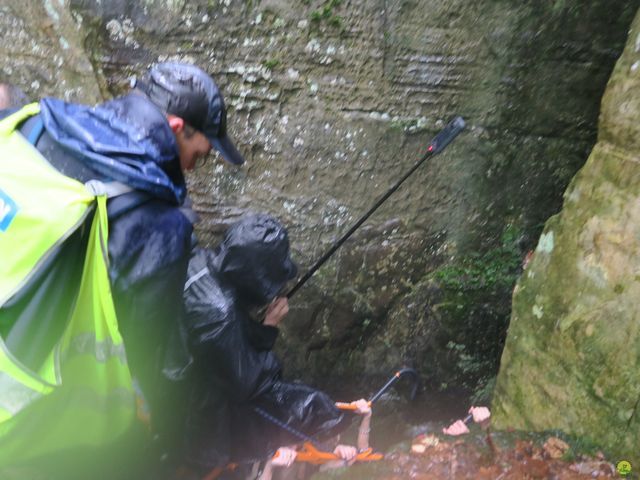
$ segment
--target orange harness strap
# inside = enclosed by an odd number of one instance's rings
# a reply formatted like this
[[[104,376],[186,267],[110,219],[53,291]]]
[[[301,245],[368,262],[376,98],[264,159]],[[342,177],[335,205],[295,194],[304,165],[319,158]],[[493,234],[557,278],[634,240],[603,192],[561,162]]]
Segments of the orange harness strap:
[[[302,447],[297,453],[295,461],[309,463],[315,465],[321,465],[333,461],[342,459],[335,454],[330,452],[326,452],[319,450],[309,442],[305,442]],[[360,462],[371,461],[378,461],[382,459],[383,455],[379,453],[373,453],[371,448],[359,453],[356,457],[356,461]]]
[[[336,402],[335,405],[338,409],[346,411],[356,411],[357,407],[352,403],[340,402]],[[371,407],[372,403],[370,401],[366,403],[368,403],[369,407]]]
[[[309,442],[304,442],[302,447],[297,453],[295,460],[297,462],[309,463],[315,465],[321,465],[332,461],[343,460],[335,454],[319,450]],[[383,459],[383,455],[379,453],[373,453],[373,449],[369,448],[359,453],[356,457],[357,462],[379,461]],[[231,463],[224,467],[216,467],[202,480],[215,480],[225,471],[233,471],[238,465]]]
[[[302,448],[297,453],[295,460],[297,462],[309,463],[315,465],[321,465],[332,461],[343,460],[335,454],[319,450],[309,441],[303,443]],[[383,459],[383,455],[379,453],[373,453],[373,449],[369,448],[359,453],[356,457],[357,462],[379,461]],[[224,467],[216,467],[202,480],[216,480],[225,470],[233,471],[237,466],[237,464],[231,463]],[[356,407],[350,403],[336,402],[336,407],[342,410],[355,411]]]

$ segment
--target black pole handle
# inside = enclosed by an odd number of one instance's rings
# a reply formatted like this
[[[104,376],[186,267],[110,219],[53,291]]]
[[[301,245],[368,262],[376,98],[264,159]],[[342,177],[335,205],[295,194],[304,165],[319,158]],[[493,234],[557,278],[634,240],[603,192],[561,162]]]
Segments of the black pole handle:
[[[372,404],[376,402],[389,388],[403,376],[408,374],[413,377],[414,381],[410,397],[411,401],[415,396],[418,385],[418,374],[414,369],[405,367],[395,373],[389,380],[369,401]]]
[[[291,298],[306,282],[333,254],[400,186],[406,179],[410,176],[429,158],[443,151],[465,127],[465,123],[461,116],[457,116],[440,132],[433,138],[428,147],[427,151],[419,161],[397,182],[328,250],[298,281],[286,294],[286,298]]]
[[[433,148],[433,153],[436,154],[441,152],[448,144],[452,142],[455,138],[465,127],[465,122],[462,117],[458,116],[453,119],[431,142],[429,149]]]

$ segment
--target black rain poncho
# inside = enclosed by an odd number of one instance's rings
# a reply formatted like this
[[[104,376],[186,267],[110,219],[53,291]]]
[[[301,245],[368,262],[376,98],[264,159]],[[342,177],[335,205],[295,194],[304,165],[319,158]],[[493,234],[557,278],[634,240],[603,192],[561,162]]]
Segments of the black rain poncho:
[[[271,350],[278,334],[277,328],[260,324],[250,317],[250,309],[269,303],[295,274],[295,267],[289,256],[289,245],[286,230],[274,219],[266,215],[252,215],[233,225],[228,231],[222,244],[214,250],[196,249],[189,264],[189,278],[185,287],[186,330],[189,344],[194,360],[194,375],[190,384],[186,428],[186,459],[191,466],[205,470],[232,462],[242,462],[265,459],[281,446],[299,443],[300,439],[259,416],[253,409],[257,405],[288,425],[308,435],[323,437],[333,435],[346,426],[341,413],[326,394],[305,385],[283,382],[280,362]]]

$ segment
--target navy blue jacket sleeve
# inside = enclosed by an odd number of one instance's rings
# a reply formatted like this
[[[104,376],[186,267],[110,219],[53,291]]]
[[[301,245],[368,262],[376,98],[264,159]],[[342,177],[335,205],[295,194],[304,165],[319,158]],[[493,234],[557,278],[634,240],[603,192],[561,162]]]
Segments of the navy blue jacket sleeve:
[[[152,200],[129,211],[117,218],[111,219],[109,239],[110,273],[117,316],[132,373],[138,379],[153,411],[161,407],[157,405],[166,394],[166,380],[179,380],[179,378],[166,379],[161,376],[162,371],[179,372],[185,370],[190,361],[186,346],[181,356],[174,351],[172,356],[174,364],[167,369],[165,364],[169,338],[175,338],[183,312],[182,293],[186,277],[192,229],[191,224],[178,209],[162,201]]]

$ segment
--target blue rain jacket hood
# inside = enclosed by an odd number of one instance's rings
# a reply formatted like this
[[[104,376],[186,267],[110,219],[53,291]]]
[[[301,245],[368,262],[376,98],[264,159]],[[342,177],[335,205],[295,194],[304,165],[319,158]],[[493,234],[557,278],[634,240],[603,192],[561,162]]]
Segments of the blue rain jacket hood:
[[[42,118],[46,131],[59,145],[106,179],[122,182],[135,189],[146,192],[153,196],[181,205],[186,197],[186,185],[180,166],[177,142],[164,114],[143,95],[133,93],[92,107],[66,102],[52,98],[42,99],[40,103]]]

